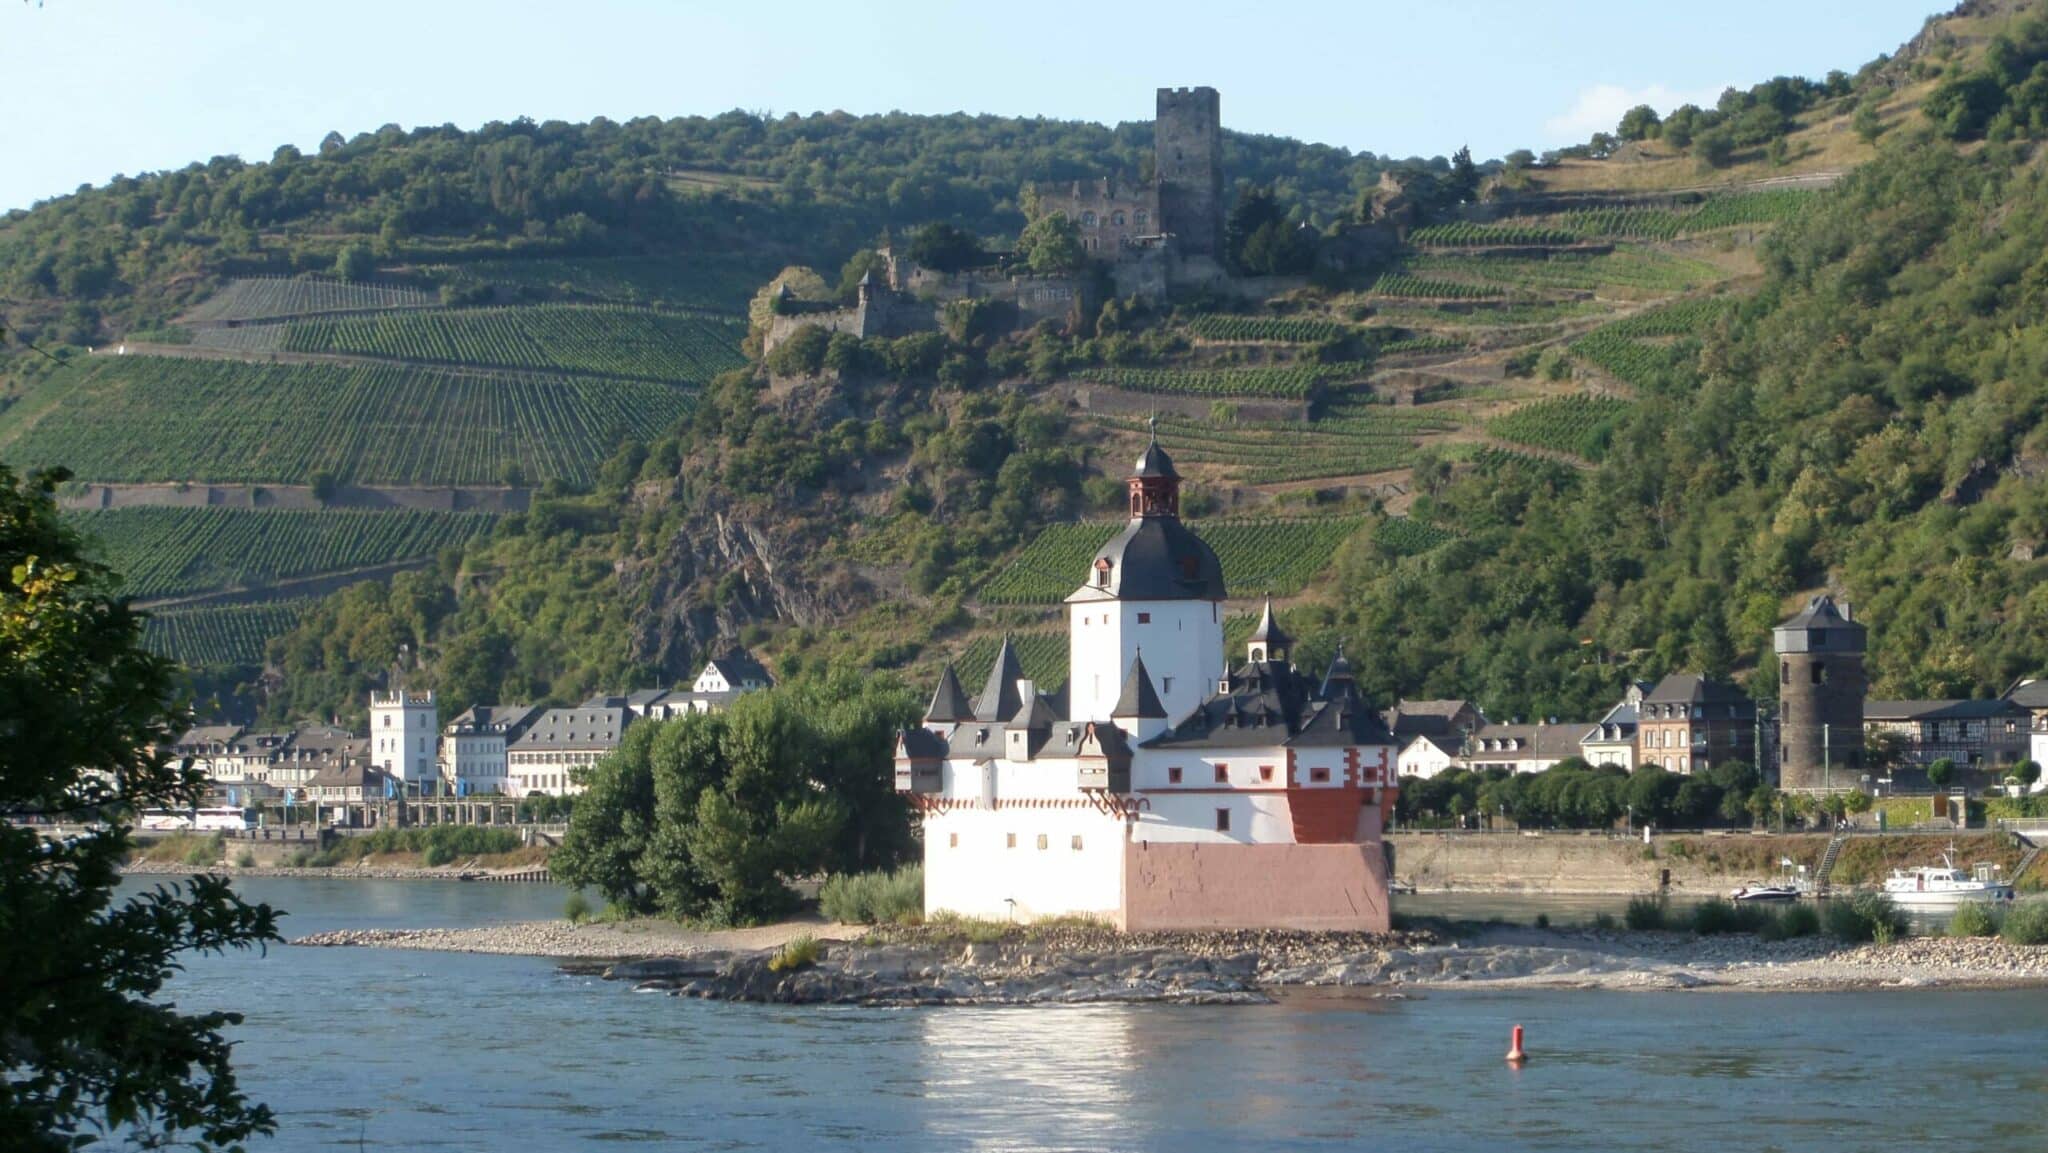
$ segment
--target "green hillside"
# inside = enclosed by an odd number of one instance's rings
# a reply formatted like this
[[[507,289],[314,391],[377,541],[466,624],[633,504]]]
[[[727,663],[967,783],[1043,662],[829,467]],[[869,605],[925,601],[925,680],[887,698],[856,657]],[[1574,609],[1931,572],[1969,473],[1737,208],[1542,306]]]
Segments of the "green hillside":
[[[281,348],[294,352],[337,352],[431,363],[564,371],[695,384],[745,364],[737,349],[744,332],[737,323],[638,309],[574,306],[538,306],[471,310],[393,311],[370,317],[295,321],[286,325]]]

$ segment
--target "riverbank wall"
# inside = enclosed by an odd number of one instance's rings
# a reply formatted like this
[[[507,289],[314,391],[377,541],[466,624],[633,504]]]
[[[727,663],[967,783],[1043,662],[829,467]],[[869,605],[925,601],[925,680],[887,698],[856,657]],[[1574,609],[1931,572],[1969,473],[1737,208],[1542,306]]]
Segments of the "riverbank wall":
[[[1831,837],[1824,834],[1755,835],[1746,833],[1655,836],[1646,844],[1641,838],[1552,832],[1538,833],[1391,832],[1384,838],[1392,850],[1395,879],[1423,891],[1516,891],[1565,894],[1641,893],[1664,888],[1679,892],[1720,893],[1742,883],[1777,876],[1784,859],[1815,873]],[[2025,852],[2007,837],[1978,832],[1947,837],[1919,835],[1854,835],[1845,844],[1829,879],[1834,886],[1876,884],[1893,868],[1938,863],[1953,840],[1959,866],[1987,860],[2011,873]],[[2023,888],[2036,883],[2040,868],[2021,879]]]

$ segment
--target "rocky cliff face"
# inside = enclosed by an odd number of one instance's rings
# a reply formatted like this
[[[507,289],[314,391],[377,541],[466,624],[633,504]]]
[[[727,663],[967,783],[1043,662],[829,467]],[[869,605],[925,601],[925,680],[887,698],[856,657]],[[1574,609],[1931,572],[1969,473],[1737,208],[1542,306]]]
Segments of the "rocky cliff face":
[[[746,626],[760,621],[812,626],[849,615],[864,607],[871,594],[864,582],[816,558],[826,540],[832,515],[818,510],[795,518],[770,519],[766,514],[714,498],[692,513],[654,558],[621,562],[621,593],[641,605],[632,625],[634,656],[658,665],[665,675],[678,678],[694,673],[703,659],[737,642]]]

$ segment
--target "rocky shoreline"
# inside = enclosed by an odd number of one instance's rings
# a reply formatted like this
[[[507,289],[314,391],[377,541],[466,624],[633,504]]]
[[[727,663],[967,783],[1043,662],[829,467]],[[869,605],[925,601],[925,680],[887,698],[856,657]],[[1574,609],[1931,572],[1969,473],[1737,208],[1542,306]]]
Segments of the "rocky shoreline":
[[[2048,947],[2013,946],[1992,939],[1911,938],[1886,945],[1848,946],[1823,937],[1766,942],[1751,936],[1492,928],[1452,941],[1424,931],[1381,935],[1260,932],[1121,935],[1101,929],[1022,930],[979,942],[942,930],[883,930],[846,940],[859,930],[813,925],[778,926],[729,933],[543,922],[465,930],[347,930],[301,938],[294,945],[436,949],[562,958],[564,972],[630,983],[636,991],[727,1001],[884,1006],[1085,1004],[1089,1003],[1264,1004],[1288,989],[1342,989],[1389,997],[1456,987],[1751,990],[2048,986]],[[783,972],[774,965],[782,944],[813,932],[820,938],[816,960]]]

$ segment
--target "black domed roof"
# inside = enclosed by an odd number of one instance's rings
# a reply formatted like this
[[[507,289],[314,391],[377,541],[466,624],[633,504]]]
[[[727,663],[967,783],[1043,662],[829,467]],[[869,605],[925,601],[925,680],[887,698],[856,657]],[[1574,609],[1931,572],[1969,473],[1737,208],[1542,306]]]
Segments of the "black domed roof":
[[[1154,439],[1148,445],[1144,452],[1136,463],[1133,476],[1139,478],[1158,477],[1179,479],[1179,475],[1168,455]]]
[[[1136,518],[1097,553],[1088,585],[1123,599],[1159,600],[1194,599],[1222,601],[1226,596],[1222,571],[1215,551],[1174,516]],[[1099,584],[1095,578],[1104,560],[1109,563],[1107,585]]]

